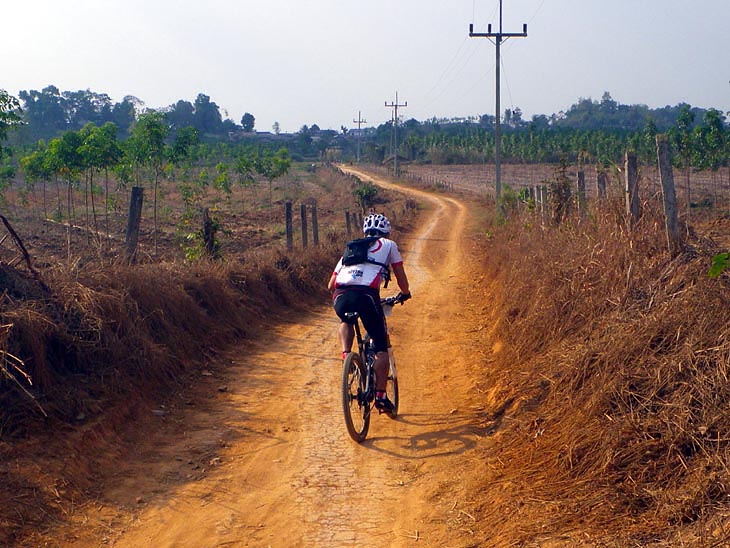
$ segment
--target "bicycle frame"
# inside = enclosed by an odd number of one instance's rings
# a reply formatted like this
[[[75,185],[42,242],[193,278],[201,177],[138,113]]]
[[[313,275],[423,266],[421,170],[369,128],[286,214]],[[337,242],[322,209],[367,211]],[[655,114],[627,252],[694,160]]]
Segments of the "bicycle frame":
[[[357,351],[349,354],[343,363],[343,407],[347,429],[352,439],[359,443],[364,440],[368,433],[371,412],[374,405],[376,390],[375,355],[372,346],[372,340],[368,334],[363,335],[363,329],[361,325],[361,319],[357,313],[349,313],[345,316],[352,321],[357,343]],[[387,328],[387,322],[384,317],[388,347],[389,370],[386,385],[386,392],[394,406],[394,410],[386,414],[392,418],[396,418],[398,410],[398,382],[393,353]],[[402,301],[400,296],[382,299],[380,304],[389,307]],[[388,310],[383,316],[390,315]]]
[[[367,347],[371,340],[369,335],[362,336],[361,321],[357,313],[353,313],[347,315],[355,319],[353,326],[355,333],[355,340],[357,341],[358,353],[365,370],[365,387],[363,392],[358,394],[358,401],[361,405],[371,407],[375,397],[375,372],[374,367],[375,353],[371,351],[369,353]]]

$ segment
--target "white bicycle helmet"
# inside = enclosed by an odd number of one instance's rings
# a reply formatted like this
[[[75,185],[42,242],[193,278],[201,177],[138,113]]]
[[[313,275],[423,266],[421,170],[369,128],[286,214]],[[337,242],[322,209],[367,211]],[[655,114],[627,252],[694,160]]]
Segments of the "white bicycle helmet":
[[[369,214],[363,221],[363,233],[368,234],[372,231],[376,231],[385,236],[389,235],[391,231],[391,225],[388,219],[383,214]]]

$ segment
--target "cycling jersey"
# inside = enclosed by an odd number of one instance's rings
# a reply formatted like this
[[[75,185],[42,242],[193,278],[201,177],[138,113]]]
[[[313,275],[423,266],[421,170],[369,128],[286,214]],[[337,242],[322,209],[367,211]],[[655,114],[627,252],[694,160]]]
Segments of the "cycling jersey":
[[[341,289],[349,287],[367,287],[378,290],[383,279],[384,268],[376,264],[368,263],[346,266],[342,265],[342,258],[337,263],[334,271],[335,277],[335,289]],[[401,264],[403,261],[397,245],[393,240],[381,237],[372,244],[368,250],[368,258],[375,261],[386,265]]]

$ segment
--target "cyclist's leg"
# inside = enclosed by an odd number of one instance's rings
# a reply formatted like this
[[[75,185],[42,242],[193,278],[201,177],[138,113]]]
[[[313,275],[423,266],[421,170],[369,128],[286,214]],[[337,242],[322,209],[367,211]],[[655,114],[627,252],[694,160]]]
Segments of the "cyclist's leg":
[[[354,329],[352,320],[346,319],[344,314],[350,312],[358,311],[357,295],[351,291],[345,291],[335,295],[333,306],[338,316],[342,321],[339,327],[338,333],[344,358],[344,353],[348,353],[351,351],[354,338]]]
[[[376,380],[376,391],[382,392],[385,391],[387,380],[389,365],[389,361],[387,352],[388,342],[385,320],[382,308],[379,303],[379,298],[375,297],[369,296],[368,305],[360,311],[362,322],[373,341],[376,354],[375,364]]]
[[[389,360],[387,351],[385,352],[379,352],[376,354],[375,365],[374,364],[376,375],[376,391],[380,392],[384,392],[386,389],[387,380],[389,368]]]
[[[354,338],[354,328],[352,324],[344,322],[341,322],[339,329],[339,337],[341,344],[341,348],[343,353],[348,353],[351,351]]]

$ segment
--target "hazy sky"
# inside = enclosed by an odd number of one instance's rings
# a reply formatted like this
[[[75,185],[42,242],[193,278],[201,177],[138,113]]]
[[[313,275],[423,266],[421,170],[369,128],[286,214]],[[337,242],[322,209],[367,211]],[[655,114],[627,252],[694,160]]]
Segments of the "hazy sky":
[[[499,0],[5,0],[0,11],[0,87],[16,97],[19,90],[40,90],[51,83],[64,92],[85,89],[110,95],[115,103],[132,94],[154,108],[165,107],[181,99],[193,102],[198,93],[206,93],[237,124],[246,111],[255,115],[257,130],[269,130],[276,120],[284,131],[296,131],[304,124],[327,128],[354,127],[359,110],[369,126],[381,124],[392,117],[386,102],[408,102],[399,112],[405,119],[493,114],[495,99],[495,48],[488,39],[467,37],[470,22],[477,32],[486,32],[488,22],[497,30]],[[580,98],[599,100],[606,90],[621,104],[643,103],[651,108],[682,103],[730,111],[730,0],[503,0],[503,32],[521,32],[523,23],[528,23],[528,37],[508,39],[502,46],[502,108],[522,108],[524,118],[566,110]]]

